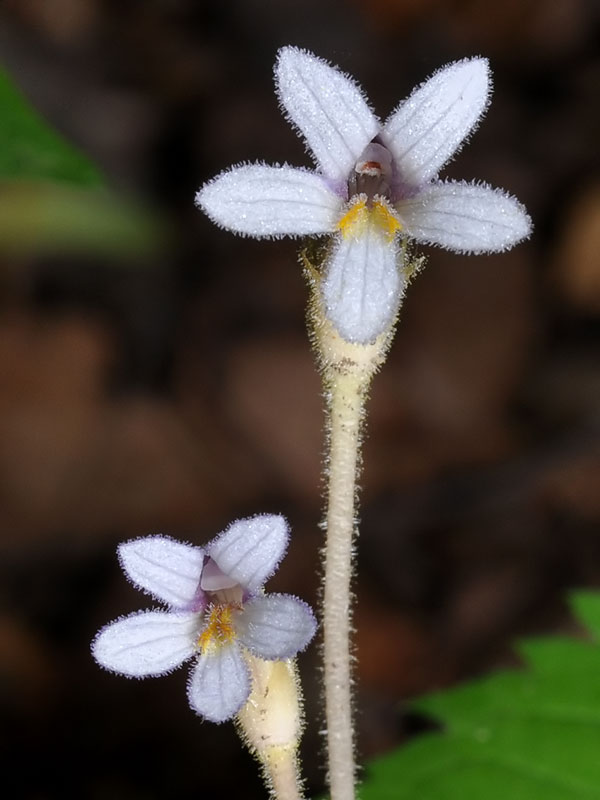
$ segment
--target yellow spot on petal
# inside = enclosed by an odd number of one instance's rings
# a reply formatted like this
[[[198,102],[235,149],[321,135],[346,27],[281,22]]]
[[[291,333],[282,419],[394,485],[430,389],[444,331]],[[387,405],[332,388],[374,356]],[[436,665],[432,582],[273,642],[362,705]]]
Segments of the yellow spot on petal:
[[[366,199],[357,199],[350,207],[336,225],[344,236],[357,238],[364,234],[369,225],[375,226],[385,237],[388,241],[392,241],[397,232],[402,229],[402,225],[386,202],[376,199],[369,208]]]
[[[235,632],[233,626],[233,609],[231,605],[213,605],[208,612],[208,620],[206,626],[200,635],[197,644],[200,649],[203,653],[210,649],[229,643],[235,639]]]
[[[369,210],[367,209],[366,200],[357,200],[351,206],[338,223],[337,226],[342,233],[344,237],[352,236],[357,237],[363,233],[369,220]]]
[[[392,240],[397,232],[401,230],[402,226],[400,222],[390,209],[388,205],[380,201],[374,201],[371,213],[371,217],[373,224],[377,225],[384,233],[389,242]]]

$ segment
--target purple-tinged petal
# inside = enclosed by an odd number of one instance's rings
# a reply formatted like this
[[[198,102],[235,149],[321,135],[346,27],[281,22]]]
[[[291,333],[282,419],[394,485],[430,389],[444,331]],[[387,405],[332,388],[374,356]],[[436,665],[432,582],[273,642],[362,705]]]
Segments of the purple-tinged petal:
[[[458,61],[442,68],[412,93],[410,97],[402,102],[385,123],[381,137],[394,156],[399,182],[405,186],[419,186],[436,176],[445,163],[455,154],[475,126],[487,107],[490,89],[490,78],[488,61],[482,57]]]
[[[203,591],[214,593],[232,588],[238,586],[237,580],[224,573],[213,559],[208,557],[203,568],[200,586]]]
[[[319,167],[328,178],[345,182],[363,150],[379,131],[379,121],[369,107],[361,90],[353,79],[311,53],[292,47],[284,47],[279,52],[275,68],[276,87],[280,101],[290,120],[303,136]]]
[[[118,555],[122,569],[136,587],[175,608],[187,609],[191,607],[195,610],[203,605],[202,598],[197,595],[205,552],[200,548],[185,544],[163,536],[149,536],[127,541],[118,546]]]
[[[252,595],[257,592],[274,572],[286,551],[289,537],[289,530],[285,518],[280,515],[258,515],[233,522],[227,529],[206,546],[206,553],[215,561],[222,572],[232,578]]]
[[[414,198],[397,204],[398,211],[406,226],[406,233],[421,243],[432,244],[461,253],[488,253],[506,250],[530,235],[532,226],[530,218],[522,205],[514,198],[500,189],[493,189],[486,185],[463,182],[438,182],[430,185]]]
[[[309,605],[294,596],[283,594],[268,594],[255,597],[244,605],[243,611],[238,614],[235,621],[235,629],[240,642],[255,655],[266,660],[277,660],[291,658],[304,649],[315,635],[317,624],[313,613]]]
[[[199,624],[198,614],[178,614],[159,611],[136,612],[112,622],[99,632],[92,644],[92,654],[100,666],[126,676],[139,678],[157,676],[167,673],[179,666],[194,654]]]
[[[188,684],[188,699],[191,707],[198,714],[215,723],[221,723],[233,717],[247,701],[251,688],[249,671],[239,648],[235,643],[209,649],[199,657],[197,665],[193,668]]]

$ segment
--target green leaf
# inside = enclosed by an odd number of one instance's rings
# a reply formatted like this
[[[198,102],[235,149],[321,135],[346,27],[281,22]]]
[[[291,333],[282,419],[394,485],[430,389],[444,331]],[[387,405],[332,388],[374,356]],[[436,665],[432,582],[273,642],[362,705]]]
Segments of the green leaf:
[[[595,637],[592,641],[558,637],[549,637],[523,642],[517,647],[525,663],[522,670],[504,671],[462,686],[430,695],[414,704],[417,709],[442,721],[445,731],[423,736],[396,751],[373,762],[367,770],[360,792],[361,800],[551,800],[587,800],[600,798],[600,621],[600,593],[582,592],[571,597],[571,604],[578,618]]]
[[[575,614],[582,623],[586,627],[590,630],[596,639],[600,640],[600,593],[588,591],[581,591],[571,597],[571,605]]]
[[[65,184],[14,182],[0,183],[0,253],[18,256],[26,256],[41,252],[47,255],[95,256],[124,259],[150,257],[163,247],[169,234],[164,222],[148,211],[105,191],[93,191]]]
[[[103,182],[99,172],[92,162],[54,131],[31,106],[14,84],[6,72],[0,68],[0,179],[42,179],[72,183],[82,186],[100,186]]]
[[[164,245],[167,233],[165,224],[153,213],[119,197],[105,188],[102,177],[94,164],[48,125],[15,87],[7,74],[0,67],[0,253],[26,257],[39,253],[50,255],[98,256],[121,260],[149,258]]]

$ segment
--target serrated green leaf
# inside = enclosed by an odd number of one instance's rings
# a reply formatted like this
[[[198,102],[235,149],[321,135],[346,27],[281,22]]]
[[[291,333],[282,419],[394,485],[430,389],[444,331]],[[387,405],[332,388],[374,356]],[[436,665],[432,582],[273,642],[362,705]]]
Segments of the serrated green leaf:
[[[456,688],[436,693],[416,702],[417,709],[440,719],[444,727],[443,733],[423,736],[403,748],[373,762],[368,769],[360,793],[361,800],[538,800],[587,800],[600,798],[600,644],[557,636],[519,643],[518,649],[525,662],[523,669],[501,672]],[[575,595],[571,601],[579,619],[597,634],[600,627],[600,594],[587,592]]]
[[[64,139],[50,126],[39,115],[16,87],[7,73],[0,67],[0,179],[42,179],[72,183],[82,186],[100,186],[103,182],[99,172],[92,162]]]

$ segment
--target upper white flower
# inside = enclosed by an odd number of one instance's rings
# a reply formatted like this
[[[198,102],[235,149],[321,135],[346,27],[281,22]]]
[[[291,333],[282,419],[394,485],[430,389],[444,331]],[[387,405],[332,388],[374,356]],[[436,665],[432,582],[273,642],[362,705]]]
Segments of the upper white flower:
[[[315,618],[309,606],[294,596],[279,594],[263,594],[262,586],[275,570],[287,548],[289,535],[286,520],[279,515],[259,515],[234,522],[203,549],[178,542],[163,536],[150,536],[122,543],[118,549],[121,566],[127,577],[139,588],[170,607],[169,611],[155,610],[138,612],[112,622],[99,632],[92,645],[92,654],[102,667],[130,677],[158,676],[169,672],[194,656],[196,660],[188,684],[188,697],[191,707],[202,716],[214,722],[223,722],[237,713],[246,702],[251,690],[251,680],[243,649],[265,660],[289,659],[307,646],[316,631]]]
[[[487,59],[465,59],[444,67],[413,92],[382,124],[374,114],[354,80],[312,54],[293,47],[280,49],[275,68],[276,92],[289,119],[303,137],[316,162],[316,171],[277,165],[249,164],[231,168],[210,181],[197,193],[196,202],[214,222],[237,233],[260,237],[330,234],[336,235],[321,287],[327,316],[345,340],[368,344],[392,324],[404,291],[406,276],[400,255],[400,239],[404,237],[463,253],[485,253],[507,249],[530,234],[531,222],[523,207],[505,192],[483,184],[437,180],[439,171],[458,150],[486,109],[491,86]]]

